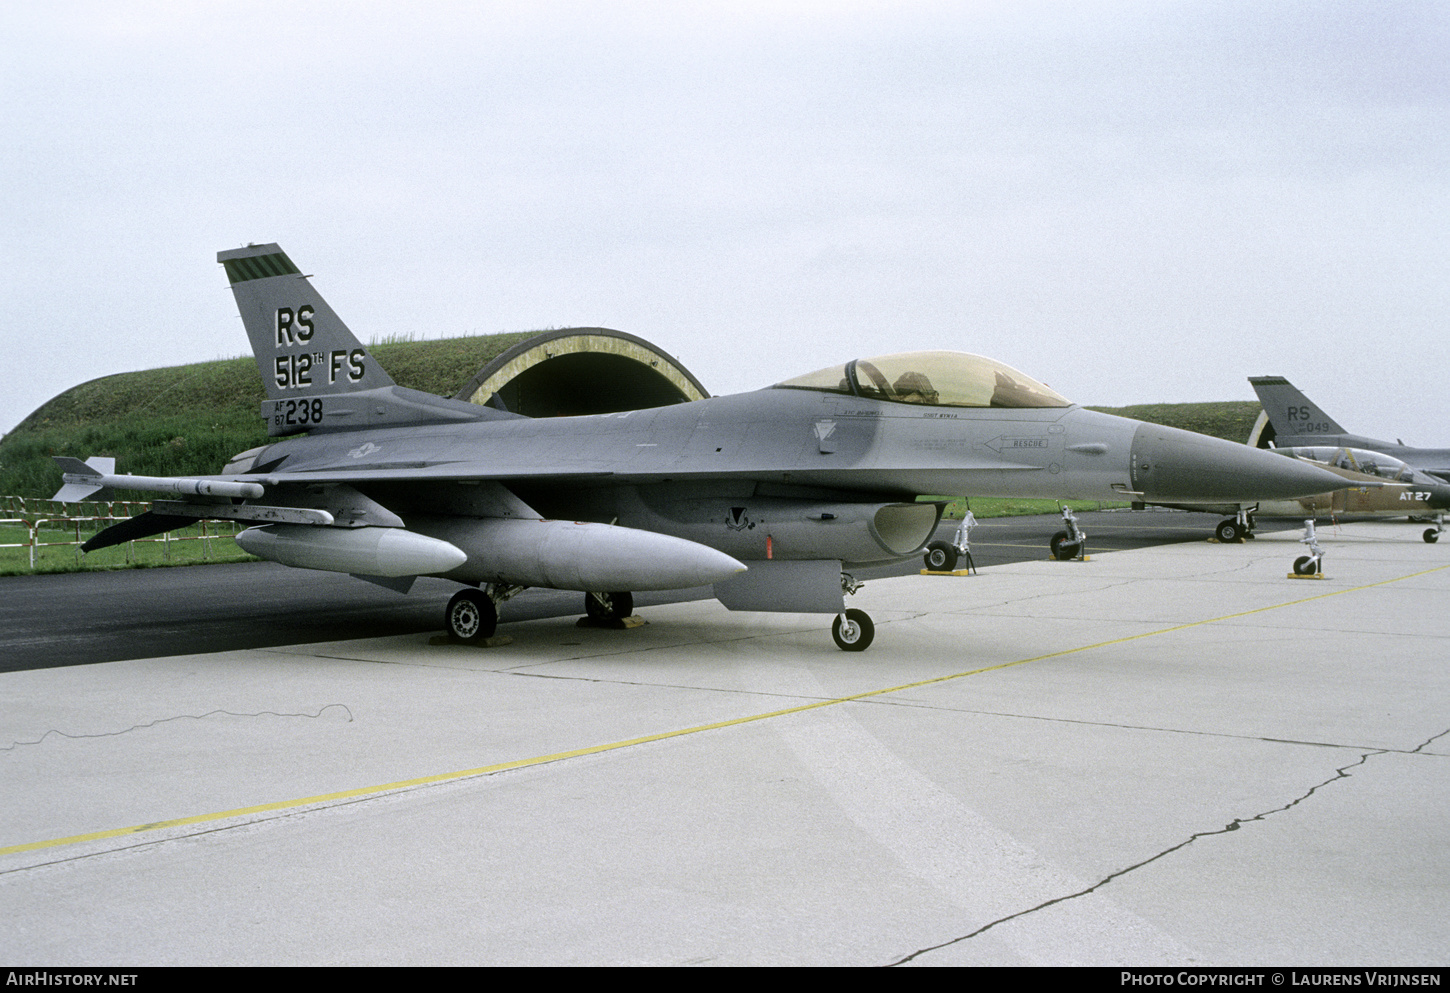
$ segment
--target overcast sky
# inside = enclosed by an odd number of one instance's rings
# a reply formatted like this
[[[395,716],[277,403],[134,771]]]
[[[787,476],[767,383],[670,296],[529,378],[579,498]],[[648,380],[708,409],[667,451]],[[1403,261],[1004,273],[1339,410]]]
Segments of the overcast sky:
[[[951,2],[463,3],[131,2],[0,5],[0,333],[6,372],[0,391],[0,431],[67,387],[106,374],[246,354],[247,344],[216,251],[276,240],[362,339],[390,334],[436,337],[574,326],[607,326],[642,336],[675,355],[715,394],[748,390],[858,356],[934,347],[989,354],[1087,404],[1253,399],[1247,375],[1285,374],[1353,432],[1450,445],[1450,3],[1430,2]]]

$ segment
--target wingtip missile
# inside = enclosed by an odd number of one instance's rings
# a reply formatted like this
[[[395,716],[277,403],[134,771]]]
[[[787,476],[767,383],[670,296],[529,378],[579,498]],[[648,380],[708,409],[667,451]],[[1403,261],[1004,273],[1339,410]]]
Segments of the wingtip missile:
[[[155,477],[114,474],[115,458],[93,457],[83,462],[73,457],[57,456],[53,458],[62,468],[63,486],[51,499],[61,502],[74,502],[87,499],[108,499],[112,489],[122,489],[193,496],[254,499],[262,496],[266,490],[261,484],[228,480],[175,477]]]

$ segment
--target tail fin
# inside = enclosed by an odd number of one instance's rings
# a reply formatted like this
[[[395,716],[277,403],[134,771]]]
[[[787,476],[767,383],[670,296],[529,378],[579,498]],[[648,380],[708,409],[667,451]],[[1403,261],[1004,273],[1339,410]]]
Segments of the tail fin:
[[[75,502],[83,500],[109,500],[113,498],[113,491],[101,482],[102,478],[114,473],[115,459],[111,457],[93,457],[85,461],[70,457],[54,457],[64,473],[77,478],[75,482],[63,480],[63,486],[50,500],[60,502]]]
[[[276,243],[218,252],[217,259],[225,268],[256,358],[268,399],[261,406],[271,436],[394,425],[469,421],[514,415],[401,387],[386,373]]]
[[[1347,433],[1343,428],[1283,377],[1249,377],[1276,437],[1282,445],[1297,435],[1343,435]]]
[[[217,258],[224,266],[256,358],[268,400],[358,392],[393,385],[391,379],[276,243],[219,252]]]

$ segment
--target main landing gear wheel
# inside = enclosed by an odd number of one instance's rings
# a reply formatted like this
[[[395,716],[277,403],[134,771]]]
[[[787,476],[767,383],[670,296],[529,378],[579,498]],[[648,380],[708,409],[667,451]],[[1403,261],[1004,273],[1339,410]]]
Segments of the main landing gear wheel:
[[[1081,552],[1081,542],[1073,542],[1068,540],[1070,535],[1065,531],[1060,531],[1051,538],[1050,545],[1051,553],[1057,561],[1068,561],[1077,557]]]
[[[1229,543],[1237,541],[1244,533],[1235,519],[1225,519],[1217,525],[1215,535],[1220,542]]]
[[[874,637],[874,624],[865,612],[854,607],[835,617],[832,627],[832,636],[839,648],[845,651],[863,651],[870,645]]]
[[[632,615],[634,607],[632,593],[626,592],[592,593],[585,594],[585,605],[587,617],[597,622],[623,619]]]
[[[455,594],[450,600],[445,612],[445,626],[450,639],[466,643],[476,643],[484,641],[495,634],[497,626],[497,608],[492,599],[484,592],[474,589],[464,589]]]
[[[1319,562],[1314,558],[1310,556],[1301,556],[1294,561],[1293,568],[1294,574],[1304,576],[1315,575],[1319,569]]]
[[[1425,543],[1436,543],[1438,539],[1439,534],[1437,530],[1433,528],[1424,530],[1423,539]]]
[[[950,572],[955,568],[958,556],[957,548],[945,542],[937,541],[929,544],[923,557],[925,566],[929,571]]]

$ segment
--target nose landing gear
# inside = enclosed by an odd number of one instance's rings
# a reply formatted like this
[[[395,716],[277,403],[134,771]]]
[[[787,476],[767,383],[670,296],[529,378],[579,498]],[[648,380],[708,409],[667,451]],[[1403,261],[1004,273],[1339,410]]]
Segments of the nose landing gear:
[[[1064,506],[1062,512],[1065,529],[1055,534],[1050,542],[1050,548],[1053,558],[1059,561],[1067,561],[1075,559],[1086,560],[1085,551],[1086,533],[1080,529],[1071,508]]]
[[[1323,551],[1317,542],[1314,521],[1310,519],[1305,521],[1305,535],[1299,541],[1307,546],[1310,555],[1297,558],[1293,565],[1293,571],[1289,578],[1322,578],[1322,559]]]
[[[852,608],[835,617],[832,627],[832,635],[835,642],[843,651],[863,651],[869,646],[874,638],[874,625],[870,617],[863,611]]]
[[[970,550],[969,539],[970,530],[976,523],[974,516],[968,508],[963,516],[952,542],[936,541],[929,544],[924,552],[923,559],[926,573],[953,573],[957,568],[959,561],[964,562],[964,571],[969,574],[977,572]]]

